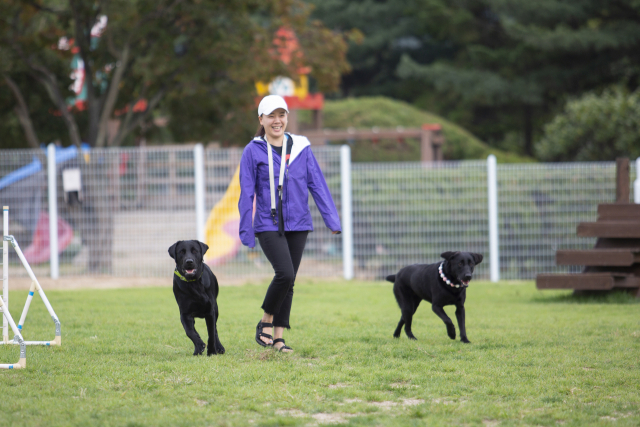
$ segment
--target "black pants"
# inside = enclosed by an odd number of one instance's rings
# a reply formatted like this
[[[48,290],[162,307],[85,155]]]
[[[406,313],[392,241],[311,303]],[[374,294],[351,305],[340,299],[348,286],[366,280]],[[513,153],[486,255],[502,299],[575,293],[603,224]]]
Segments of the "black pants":
[[[262,307],[263,311],[274,316],[273,321],[274,327],[282,327],[290,329],[289,320],[293,294],[294,281],[299,267],[309,231],[285,232],[282,236],[275,231],[256,233],[262,249],[267,258],[272,265],[275,275],[267,291]]]

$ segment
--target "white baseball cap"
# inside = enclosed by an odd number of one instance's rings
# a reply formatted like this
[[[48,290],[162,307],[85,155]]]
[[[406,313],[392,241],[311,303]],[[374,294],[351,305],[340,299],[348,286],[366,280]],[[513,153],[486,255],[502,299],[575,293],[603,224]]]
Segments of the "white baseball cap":
[[[265,114],[271,114],[275,110],[279,108],[284,109],[288,114],[289,112],[288,107],[284,98],[278,95],[266,95],[261,101],[258,108],[258,115],[259,117]]]

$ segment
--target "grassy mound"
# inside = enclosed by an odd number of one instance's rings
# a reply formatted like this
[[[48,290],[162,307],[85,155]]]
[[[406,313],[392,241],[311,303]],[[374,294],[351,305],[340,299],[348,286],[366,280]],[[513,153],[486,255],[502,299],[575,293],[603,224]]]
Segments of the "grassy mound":
[[[466,130],[436,115],[418,109],[407,103],[383,97],[363,97],[325,102],[324,113],[324,127],[329,129],[364,128],[370,128],[376,126],[381,128],[410,127],[418,127],[426,123],[441,123],[446,141],[444,147],[444,157],[448,160],[456,160],[485,159],[490,154],[494,154],[500,163],[516,163],[533,161],[532,159],[508,153],[489,147]],[[380,141],[376,144],[366,141],[356,141],[351,148],[354,161],[414,161],[420,159],[420,146],[417,138],[400,143],[394,140]]]

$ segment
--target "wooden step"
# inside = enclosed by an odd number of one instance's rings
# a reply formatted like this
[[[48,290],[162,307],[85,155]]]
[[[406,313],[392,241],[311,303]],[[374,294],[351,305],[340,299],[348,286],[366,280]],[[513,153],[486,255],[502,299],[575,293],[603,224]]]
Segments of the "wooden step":
[[[640,220],[637,221],[622,220],[618,221],[607,221],[587,222],[579,223],[577,227],[577,235],[581,237],[592,237],[615,238],[640,238]]]
[[[536,279],[536,287],[539,289],[563,289],[586,290],[610,290],[614,288],[640,288],[640,278],[630,274],[610,273],[580,273],[578,274],[539,274]]]
[[[580,250],[558,250],[556,253],[556,265],[572,265],[595,266],[630,266],[636,263],[640,263],[640,248],[623,248],[619,249],[602,249]]]
[[[628,204],[621,203],[617,204],[598,204],[598,219],[601,220],[635,220],[640,221],[640,204]]]

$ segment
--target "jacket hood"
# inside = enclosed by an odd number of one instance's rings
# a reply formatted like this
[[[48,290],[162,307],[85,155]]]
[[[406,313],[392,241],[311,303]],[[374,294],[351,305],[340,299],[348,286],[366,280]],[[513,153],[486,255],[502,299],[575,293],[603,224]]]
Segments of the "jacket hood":
[[[299,135],[291,134],[286,132],[284,133],[292,138],[293,142],[292,150],[290,154],[289,163],[290,164],[297,158],[304,148],[311,145],[307,137]],[[250,141],[263,144],[267,144],[267,141],[262,137],[257,137]]]

